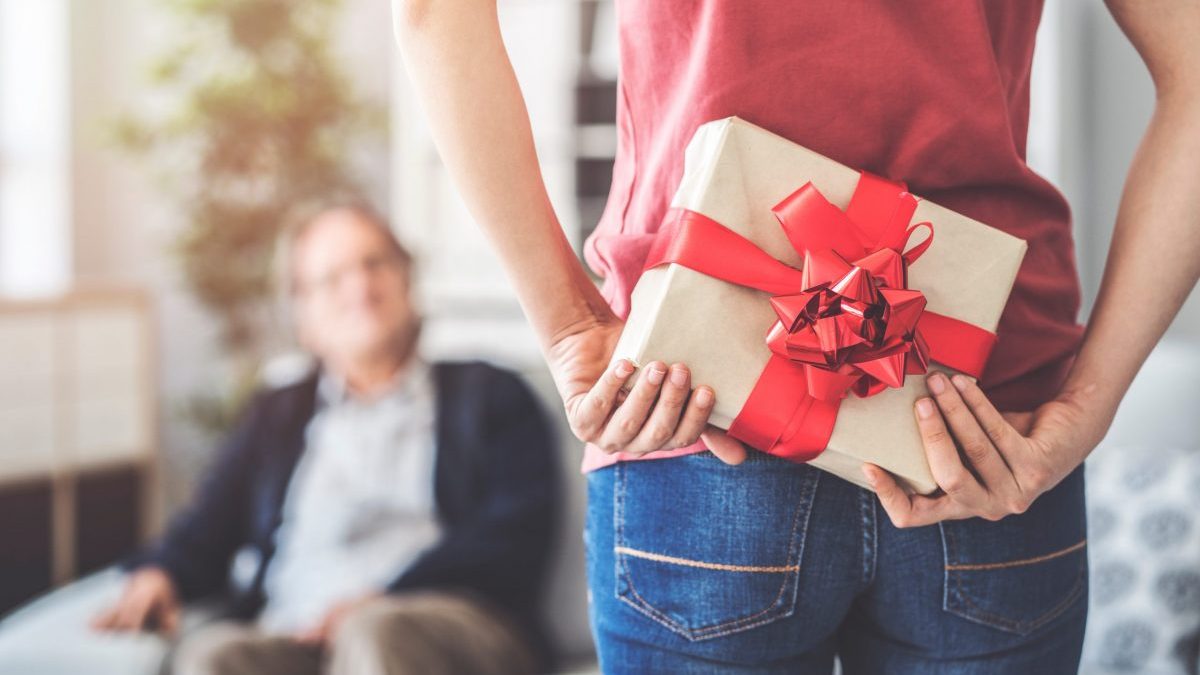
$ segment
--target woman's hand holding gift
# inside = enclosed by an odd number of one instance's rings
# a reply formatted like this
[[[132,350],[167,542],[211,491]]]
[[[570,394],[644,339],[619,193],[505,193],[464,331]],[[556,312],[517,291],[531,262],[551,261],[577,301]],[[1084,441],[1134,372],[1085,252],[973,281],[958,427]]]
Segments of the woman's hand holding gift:
[[[710,386],[698,386],[693,391],[689,369],[683,363],[667,364],[655,360],[642,368],[631,390],[625,393],[623,386],[636,369],[625,359],[611,360],[624,323],[614,316],[573,327],[554,339],[548,352],[548,362],[563,401],[572,432],[581,440],[595,444],[606,452],[642,455],[650,452],[680,448],[702,440],[717,457],[730,464],[740,463],[747,453],[744,445],[707,423],[716,395]]]
[[[932,473],[942,492],[934,496],[908,495],[888,473],[874,465],[864,465],[864,473],[896,527],[912,527],[977,516],[992,520],[1024,512],[1039,495],[1055,486],[1082,462],[1103,436],[1111,419],[1100,419],[1102,407],[1086,404],[1090,390],[1067,390],[1031,413],[999,413],[975,382],[961,375],[950,377],[936,371],[927,377],[927,385],[933,396],[918,400],[915,413]]]

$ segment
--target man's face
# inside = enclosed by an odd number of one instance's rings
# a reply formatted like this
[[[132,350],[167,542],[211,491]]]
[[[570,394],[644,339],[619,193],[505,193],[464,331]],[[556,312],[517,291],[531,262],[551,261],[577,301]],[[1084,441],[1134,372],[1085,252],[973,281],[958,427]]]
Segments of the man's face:
[[[321,359],[344,363],[407,348],[417,318],[409,296],[408,274],[403,262],[382,233],[354,211],[336,210],[320,214],[295,245],[292,262],[296,284],[295,309],[301,342]]]

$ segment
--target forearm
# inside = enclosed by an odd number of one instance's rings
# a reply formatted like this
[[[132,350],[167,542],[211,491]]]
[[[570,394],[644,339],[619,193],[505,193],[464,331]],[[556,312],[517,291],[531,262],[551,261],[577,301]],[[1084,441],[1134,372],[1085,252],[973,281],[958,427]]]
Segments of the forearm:
[[[610,317],[610,310],[577,259],[556,218],[540,172],[526,107],[500,34],[495,0],[392,0],[398,41],[411,79],[429,121],[431,133],[446,166],[467,207],[496,250],[543,348],[577,327]]]
[[[1200,95],[1179,93],[1160,96],[1152,119],[1129,170],[1100,287],[1080,351],[1065,384],[1064,393],[1080,397],[1103,423],[1102,434],[1140,366],[1167,328],[1200,276],[1200,193],[1191,188],[1200,182]]]

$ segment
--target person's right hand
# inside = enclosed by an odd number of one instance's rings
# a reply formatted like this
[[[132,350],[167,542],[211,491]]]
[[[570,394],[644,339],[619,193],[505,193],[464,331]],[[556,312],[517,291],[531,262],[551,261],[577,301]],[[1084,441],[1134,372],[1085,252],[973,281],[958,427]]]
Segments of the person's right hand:
[[[635,455],[687,446],[702,438],[710,451],[726,463],[737,464],[746,458],[746,447],[719,428],[706,424],[716,398],[711,386],[699,386],[692,392],[689,369],[682,363],[667,365],[658,361],[646,364],[630,392],[622,392],[622,386],[635,369],[625,358],[609,363],[625,323],[613,316],[565,332],[554,339],[548,353],[549,366],[563,400],[572,432],[581,440],[595,444],[607,453],[623,452]]]
[[[157,630],[172,635],[178,627],[180,606],[173,582],[163,569],[153,567],[143,567],[130,574],[120,598],[114,605],[94,617],[91,623],[92,629],[109,632]]]

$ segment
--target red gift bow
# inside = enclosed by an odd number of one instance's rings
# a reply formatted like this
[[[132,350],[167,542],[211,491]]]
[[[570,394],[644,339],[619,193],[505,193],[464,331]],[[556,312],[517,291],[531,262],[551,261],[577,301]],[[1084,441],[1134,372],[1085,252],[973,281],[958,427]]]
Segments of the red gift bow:
[[[924,373],[931,359],[979,378],[997,336],[993,333],[963,321],[925,310],[923,293],[907,287],[907,267],[931,246],[934,230],[928,221],[908,226],[918,202],[902,182],[892,182],[863,170],[846,212],[834,207],[809,181],[773,208],[791,245],[805,258],[802,270],[778,261],[745,238],[704,215],[685,209],[671,209],[652,245],[644,270],[673,262],[721,280],[767,292],[779,319],[765,337],[773,354],[728,431],[730,435],[768,453],[803,463],[818,455],[829,442],[840,402],[849,390],[863,398],[903,384],[905,374]],[[924,225],[930,236],[906,252],[904,248],[912,234]]]

